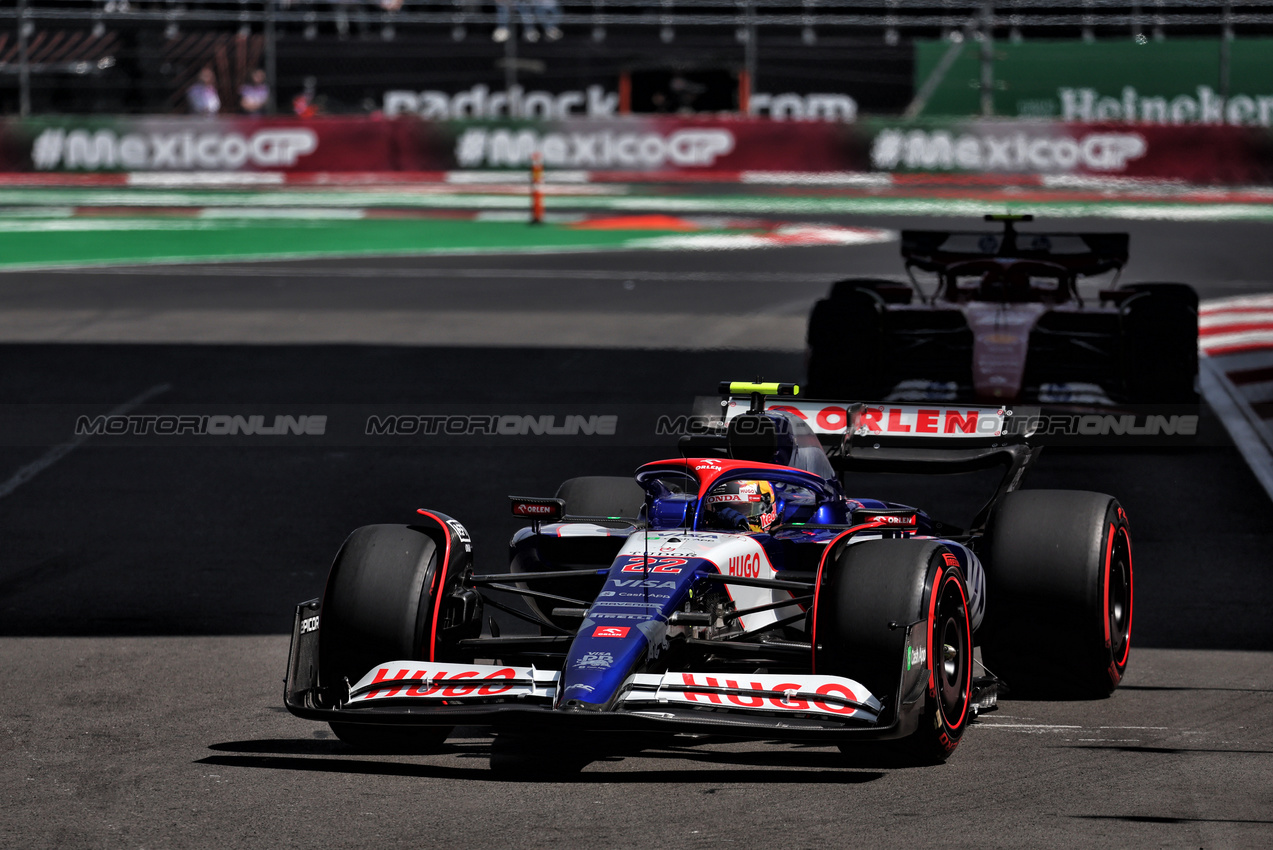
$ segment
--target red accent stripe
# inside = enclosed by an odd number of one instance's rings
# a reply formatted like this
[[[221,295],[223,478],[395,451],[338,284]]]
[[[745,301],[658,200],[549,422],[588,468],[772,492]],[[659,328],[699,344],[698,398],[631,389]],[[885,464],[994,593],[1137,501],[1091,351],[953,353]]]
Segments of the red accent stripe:
[[[127,185],[127,175],[122,173],[100,174],[31,173],[5,173],[0,176],[0,186],[19,186],[23,185],[42,186],[122,186]]]
[[[1124,655],[1119,663],[1119,667],[1124,667],[1129,656],[1134,594],[1133,572],[1132,563],[1130,537],[1127,529],[1123,527],[1118,530],[1124,535],[1127,546],[1128,574],[1129,586],[1127,636]]]
[[[927,623],[928,624],[926,642],[926,657],[927,665],[930,675],[929,690],[936,696],[935,672],[933,665],[934,656],[932,642],[935,625],[935,610],[940,588],[944,568],[939,566],[932,585],[930,600],[930,606]]]
[[[433,519],[443,530],[445,543],[444,556],[438,568],[435,572],[433,592],[435,600],[435,608],[431,625],[428,659],[431,663],[435,660],[437,623],[440,612],[442,582],[449,564],[449,555],[451,547],[451,531],[449,526],[435,514],[423,509],[417,509],[417,513]]]
[[[859,531],[872,528],[882,527],[886,523],[874,522],[852,527],[842,532],[832,539],[824,549],[815,578],[815,589],[812,614],[810,616],[811,662],[811,673],[816,673],[816,650],[817,644],[816,635],[818,602],[824,565],[829,554],[838,542],[845,537]]]
[[[1266,341],[1259,341],[1223,346],[1204,346],[1205,353],[1211,356],[1222,356],[1231,354],[1244,353],[1252,351],[1273,349],[1273,339]]]
[[[1238,322],[1223,324],[1217,324],[1199,328],[1199,336],[1204,337],[1235,333],[1266,330],[1273,331],[1273,322],[1264,321],[1262,322]]]
[[[1199,308],[1199,316],[1208,317],[1227,314],[1238,314],[1267,312],[1273,309],[1273,299],[1267,303],[1262,305],[1222,307],[1211,307],[1204,305]]]

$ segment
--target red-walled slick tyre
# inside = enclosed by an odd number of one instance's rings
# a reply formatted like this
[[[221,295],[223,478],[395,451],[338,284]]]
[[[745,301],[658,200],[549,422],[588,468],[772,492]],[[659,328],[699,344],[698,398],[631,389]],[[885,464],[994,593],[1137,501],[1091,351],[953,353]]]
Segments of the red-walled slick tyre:
[[[958,561],[947,548],[932,540],[883,539],[847,545],[824,564],[814,604],[813,635],[816,673],[844,676],[862,684],[886,705],[886,711],[900,716],[900,728],[910,731],[903,738],[862,747],[862,751],[882,754],[909,764],[929,764],[943,761],[955,750],[971,719],[971,697],[973,648],[967,586]],[[856,756],[859,745],[843,745],[845,755]]]
[[[439,578],[437,571],[445,568],[441,542],[421,528],[401,525],[373,525],[356,529],[344,543],[329,572],[321,612],[319,663],[319,687],[338,694],[346,683],[354,684],[376,664],[394,660],[429,659],[429,642],[433,638],[434,590]],[[423,752],[437,749],[446,740],[450,727],[414,727],[332,722],[329,726],[342,741],[360,749],[393,752]]]
[[[986,667],[1005,682],[1012,696],[1066,699],[1107,697],[1122,680],[1129,659],[1133,608],[1132,553],[1127,515],[1116,499],[1103,494],[1080,491],[1025,490],[1005,495],[991,516],[981,556],[987,579],[987,610],[979,635]]]

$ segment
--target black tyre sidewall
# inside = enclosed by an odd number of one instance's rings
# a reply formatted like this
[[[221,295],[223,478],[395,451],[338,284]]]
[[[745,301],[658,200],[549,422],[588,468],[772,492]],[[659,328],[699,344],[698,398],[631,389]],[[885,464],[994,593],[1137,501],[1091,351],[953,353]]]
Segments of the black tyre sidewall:
[[[1126,302],[1121,316],[1124,377],[1127,396],[1130,400],[1148,404],[1193,403],[1196,399],[1194,384],[1198,371],[1198,320],[1196,294],[1192,303],[1181,293],[1147,288]]]
[[[320,688],[339,688],[346,679],[353,684],[377,664],[392,660],[425,658],[429,624],[433,613],[432,588],[443,551],[434,538],[420,529],[402,525],[376,525],[357,528],[344,543],[331,568],[324,592],[319,639]]]
[[[982,559],[986,572],[988,605],[980,635],[985,663],[1017,696],[1072,699],[1108,696],[1123,678],[1129,656],[1134,601],[1130,535],[1126,514],[1115,499],[1103,494],[1080,491],[1031,491],[1010,492],[997,507],[989,523]],[[1111,595],[1117,599],[1120,576],[1116,568],[1120,548],[1126,553],[1126,641],[1120,641],[1111,627],[1107,635]]]
[[[556,498],[565,500],[565,512],[567,516],[616,517],[637,518],[645,501],[645,490],[631,477],[605,476],[584,476],[567,480],[557,489]]]
[[[645,502],[645,490],[631,477],[607,476],[585,476],[565,480],[554,496],[565,501],[565,515],[601,517],[622,516],[630,520],[638,517]],[[531,558],[517,554],[510,562],[509,573],[532,573],[547,570],[576,569],[587,571],[610,566],[609,559],[604,563],[586,563],[583,558],[567,558],[564,563],[537,560],[543,553],[537,550]],[[532,589],[562,596],[586,599],[600,591],[605,579],[600,577],[590,584],[588,580],[570,579],[549,579],[537,581]],[[570,632],[578,626],[578,618],[554,617],[551,613],[554,603],[541,603],[532,597],[524,597],[523,602],[532,612],[560,629]],[[517,584],[521,589],[531,589],[524,581]],[[579,543],[589,544],[585,538],[573,538]],[[558,540],[558,545],[568,541]]]
[[[882,394],[886,381],[879,376],[887,360],[883,349],[884,341],[882,315],[885,301],[869,289],[854,288],[833,299],[824,299],[816,303],[811,313],[806,338],[808,347],[807,386],[802,393],[814,398],[841,399],[866,398]]]
[[[1196,315],[1199,305],[1199,298],[1196,290],[1192,285],[1176,282],[1140,282],[1121,285],[1120,289],[1126,291],[1150,293],[1175,300],[1187,305]]]
[[[914,741],[917,757],[939,761],[953,752],[972,718],[971,705],[971,684],[973,676],[973,641],[966,580],[954,556],[950,554],[950,560],[940,565],[939,571],[930,572],[929,587],[930,611],[927,622],[928,632],[927,664],[930,678],[928,697],[929,702]],[[951,666],[958,686],[954,705],[948,706],[943,694],[944,676],[938,665],[944,665],[944,639],[948,619],[954,628],[959,651]]]
[[[909,761],[928,763],[944,760],[956,748],[971,718],[972,636],[966,581],[953,553],[935,541],[887,539],[868,541],[846,546],[832,558],[829,571],[821,577],[815,602],[815,672],[836,675],[856,680],[896,710],[898,694],[907,695],[922,687],[926,693],[923,709],[913,734],[889,745]],[[934,666],[940,662],[942,610],[939,599],[947,590],[956,594],[961,602],[962,650],[957,659],[960,676],[959,710],[947,711],[940,697],[940,679]],[[921,647],[925,650],[925,664],[907,670],[906,654]],[[899,627],[889,628],[889,624],[916,624],[909,630]]]

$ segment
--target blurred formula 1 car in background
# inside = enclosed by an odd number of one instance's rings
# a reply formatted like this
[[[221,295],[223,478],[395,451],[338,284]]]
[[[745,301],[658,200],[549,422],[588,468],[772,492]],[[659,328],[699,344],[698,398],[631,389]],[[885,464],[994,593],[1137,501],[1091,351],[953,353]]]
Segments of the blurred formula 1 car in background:
[[[994,403],[1019,401],[1085,405],[1196,403],[1198,296],[1189,285],[1177,283],[1134,283],[1113,287],[1128,258],[1129,234],[1018,232],[1014,223],[1033,220],[1031,215],[987,215],[1004,224],[1003,233],[903,230],[900,248],[911,283],[854,277],[837,282],[812,311],[807,330],[807,389],[810,397],[903,400],[971,400]],[[1082,296],[1079,281],[1113,271],[1112,287]],[[915,270],[936,275],[936,288],[926,294],[915,276]]]
[[[953,752],[977,712],[994,708],[1001,688],[1073,698],[1106,696],[1118,685],[1129,657],[1132,594],[1131,551],[1126,515],[1114,498],[1096,493],[1014,489],[1039,450],[1011,435],[1011,412],[998,408],[808,403],[792,384],[722,384],[724,413],[711,432],[681,438],[682,456],[644,464],[632,478],[576,478],[563,483],[553,498],[510,497],[513,513],[531,523],[513,536],[507,573],[475,574],[470,535],[456,519],[422,508],[415,524],[363,526],[348,537],[330,569],[323,597],[297,607],[284,699],[297,716],[326,722],[348,744],[405,753],[437,747],[457,725],[495,726],[492,768],[551,772],[580,764],[631,736],[660,733],[796,740],[885,752],[908,762],[937,763]],[[844,493],[838,472],[883,471],[959,472],[998,466],[1004,471],[998,490],[965,531],[915,508]],[[491,609],[525,621],[528,633],[503,635]],[[974,670],[975,641],[994,675]],[[806,421],[815,418],[832,447],[826,450]]]

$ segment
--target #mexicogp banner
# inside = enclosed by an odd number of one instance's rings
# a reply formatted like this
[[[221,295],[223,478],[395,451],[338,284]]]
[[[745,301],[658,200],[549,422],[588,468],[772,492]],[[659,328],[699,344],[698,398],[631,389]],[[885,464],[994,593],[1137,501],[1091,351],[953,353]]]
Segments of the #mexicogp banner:
[[[549,168],[592,172],[599,175],[723,179],[745,172],[843,172],[1095,175],[1227,185],[1273,184],[1273,131],[1257,126],[1073,123],[1033,120],[967,120],[940,122],[859,121],[855,123],[654,116],[545,122],[513,121],[430,122],[408,116],[391,119],[340,117],[314,119],[84,118],[74,117],[0,121],[0,172],[63,174],[147,172],[282,172],[286,173],[433,172],[474,169],[525,170],[537,152]]]
[[[862,158],[848,152],[862,143],[852,124],[813,122],[796,126],[784,122],[680,118],[574,119],[556,122],[429,122],[415,118],[242,119],[125,118],[103,119],[69,117],[53,119],[0,122],[0,171],[82,173],[174,171],[421,172],[493,168],[528,169],[533,154],[540,152],[549,168],[634,172],[704,172],[796,168],[814,171],[844,170],[846,163]],[[799,164],[785,160],[792,140],[801,146]]]

